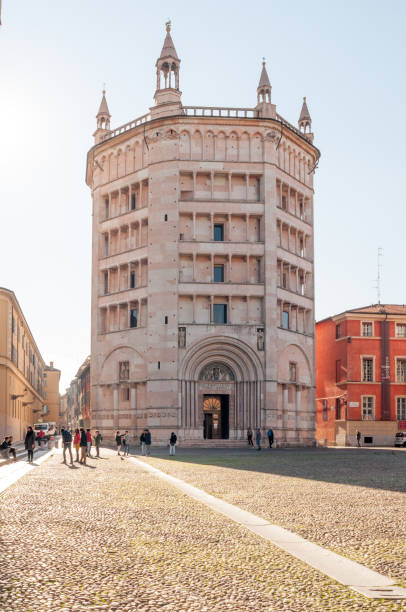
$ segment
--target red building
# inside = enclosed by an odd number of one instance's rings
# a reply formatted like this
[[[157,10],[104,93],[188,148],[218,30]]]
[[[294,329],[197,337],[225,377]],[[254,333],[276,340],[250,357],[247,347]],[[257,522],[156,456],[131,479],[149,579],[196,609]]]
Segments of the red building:
[[[356,445],[356,432],[360,431],[362,444],[373,445],[393,445],[395,433],[399,430],[406,429],[406,306],[377,304],[344,312],[316,323],[316,438],[319,443],[334,445]]]

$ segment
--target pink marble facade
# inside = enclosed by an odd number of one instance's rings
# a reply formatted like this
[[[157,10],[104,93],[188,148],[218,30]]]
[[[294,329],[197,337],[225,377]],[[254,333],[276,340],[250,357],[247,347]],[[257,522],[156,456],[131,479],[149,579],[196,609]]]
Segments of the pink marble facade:
[[[104,96],[99,112],[95,143],[88,155],[87,180],[93,199],[92,329],[92,426],[111,437],[116,428],[138,434],[141,428],[150,427],[155,443],[166,443],[172,430],[184,441],[202,440],[205,435],[244,440],[247,427],[273,428],[279,444],[313,444],[314,435],[313,170],[319,154],[312,142],[308,119],[295,128],[280,117],[271,101],[265,66],[261,76],[257,106],[251,109],[183,107],[179,87],[179,62],[169,31],[157,66],[156,101],[149,114],[118,129],[110,131],[110,116]],[[221,398],[221,414],[214,411],[209,418],[203,401],[210,396]]]

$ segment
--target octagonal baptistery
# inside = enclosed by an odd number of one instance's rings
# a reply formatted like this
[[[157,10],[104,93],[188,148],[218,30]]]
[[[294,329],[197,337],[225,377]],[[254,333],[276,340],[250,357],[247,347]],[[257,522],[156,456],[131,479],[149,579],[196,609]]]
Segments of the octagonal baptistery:
[[[156,63],[157,81],[154,105],[148,114],[116,129],[110,129],[110,114],[103,91],[93,146],[87,157],[87,183],[92,190],[93,213],[91,373],[91,401],[92,427],[100,430],[105,438],[112,438],[117,429],[138,436],[146,426],[151,431],[153,444],[166,444],[173,430],[182,444],[244,444],[248,429],[274,430],[276,444],[309,445],[314,443],[313,176],[320,153],[314,145],[309,112],[304,99],[298,129],[279,116],[271,99],[271,87],[264,61],[257,91],[257,105],[253,108],[190,107],[182,104],[179,83],[180,62],[173,43],[168,22],[163,49]]]

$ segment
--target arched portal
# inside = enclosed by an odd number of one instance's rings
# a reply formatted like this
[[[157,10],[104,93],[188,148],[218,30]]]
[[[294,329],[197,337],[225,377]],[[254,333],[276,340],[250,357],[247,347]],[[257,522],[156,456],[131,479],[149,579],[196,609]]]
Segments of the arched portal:
[[[181,421],[180,426],[183,430],[185,439],[244,439],[248,427],[260,427],[262,419],[263,376],[262,365],[258,357],[248,344],[234,338],[214,336],[197,342],[190,347],[184,357],[180,368],[181,386]]]

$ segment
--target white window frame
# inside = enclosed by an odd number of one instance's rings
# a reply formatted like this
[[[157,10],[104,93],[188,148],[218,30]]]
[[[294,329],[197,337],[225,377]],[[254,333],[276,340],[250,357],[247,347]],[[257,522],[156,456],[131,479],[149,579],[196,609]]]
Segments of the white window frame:
[[[376,382],[376,369],[375,364],[376,356],[374,355],[361,355],[360,358],[360,374],[361,374],[360,378],[362,383],[371,383]],[[363,360],[366,359],[372,359],[373,363],[372,380],[364,380],[363,375]]]
[[[396,323],[395,326],[395,337],[398,338],[405,338],[406,340],[406,323]],[[398,331],[400,327],[405,328],[405,334],[403,335],[399,334]]]
[[[396,408],[396,420],[406,420],[406,396],[395,396]],[[398,400],[403,400],[405,401],[404,416],[399,416],[398,409]]]
[[[360,322],[361,330],[360,328],[361,336],[362,337],[374,337],[374,321],[366,320],[364,320]],[[365,325],[367,324],[372,326],[372,331],[371,335],[365,335],[363,332],[363,327],[364,323]]]
[[[405,384],[406,384],[406,375],[405,377],[405,381],[399,380],[398,373],[398,362],[401,361],[405,361],[406,363],[406,356],[399,356],[399,355],[395,357],[395,377],[396,383]]]
[[[367,394],[369,395],[361,395],[361,420],[365,421],[369,420],[370,421],[375,421],[376,419],[375,417],[376,399],[375,395],[371,395]],[[364,414],[364,399],[368,399],[366,398],[372,398],[372,415],[370,418],[369,416],[365,417]]]

